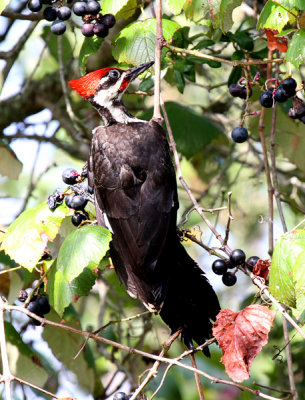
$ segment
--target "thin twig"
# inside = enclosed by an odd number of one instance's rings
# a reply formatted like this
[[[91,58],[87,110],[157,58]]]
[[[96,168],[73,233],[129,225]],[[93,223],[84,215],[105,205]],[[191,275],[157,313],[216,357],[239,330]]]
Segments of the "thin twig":
[[[230,226],[231,220],[233,220],[234,219],[231,212],[231,200],[232,192],[229,192],[228,195],[228,219],[225,234],[224,243],[227,244],[229,237],[230,230]]]
[[[0,301],[0,310],[15,311],[21,312],[37,320],[43,324],[57,327],[83,336],[88,337],[97,341],[128,352],[132,354],[138,354],[138,355],[168,364],[177,366],[195,373],[196,371],[199,375],[203,376],[214,383],[221,383],[236,387],[242,390],[248,391],[259,397],[271,400],[278,400],[280,399],[268,395],[262,392],[234,382],[215,377],[203,371],[177,361],[177,359],[172,359],[148,353],[138,349],[123,345],[122,344],[100,336],[95,335],[90,332],[83,331],[72,327],[42,318],[31,312],[23,307],[10,305]],[[303,338],[305,337],[305,333],[301,330]],[[183,354],[189,354],[192,352],[186,352]],[[296,325],[294,320],[292,324]],[[279,303],[274,299],[277,304]],[[284,312],[285,310],[281,307]]]
[[[271,180],[269,164],[268,159],[267,149],[264,130],[265,128],[265,108],[262,108],[262,110],[259,121],[259,129],[260,139],[262,146],[264,158],[264,162],[266,178],[268,190],[268,207],[269,211],[268,228],[268,236],[269,246],[268,253],[272,256],[273,248],[273,189]]]
[[[283,321],[283,328],[284,338],[286,345],[286,352],[287,364],[288,372],[290,387],[293,397],[294,400],[298,400],[298,393],[296,389],[295,380],[293,369],[292,358],[290,343],[288,325],[288,323],[284,316],[282,317]]]
[[[155,78],[154,101],[154,108],[153,119],[160,121],[162,121],[162,118],[160,110],[160,105],[161,83],[161,55],[163,43],[162,19],[162,0],[156,0],[156,20],[157,26],[156,30],[155,51]]]
[[[1,306],[6,303],[4,301],[0,296],[0,306],[1,304],[0,311],[0,342],[1,354],[2,364],[3,378],[2,378],[5,383],[5,386],[6,400],[10,400],[12,399],[11,394],[11,385],[12,377],[9,366],[6,342],[4,323],[4,308]]]
[[[205,400],[205,396],[204,395],[202,386],[200,380],[199,376],[195,371],[194,376],[195,374],[195,379],[199,395],[200,400]],[[198,369],[197,366],[194,354],[190,354],[190,358],[192,363],[192,366],[197,369]]]
[[[193,204],[195,209],[210,229],[214,235],[220,242],[225,252],[229,255],[231,252],[230,248],[224,242],[224,240],[204,214],[196,199],[193,194],[189,188],[182,175],[179,157],[176,146],[172,131],[168,117],[162,97],[160,95],[160,101],[168,133],[170,140],[170,145],[172,149],[176,166],[178,177],[181,184],[186,191]]]
[[[176,53],[180,53],[180,54],[185,56],[187,55],[191,55],[196,57],[205,59],[213,61],[222,62],[233,66],[234,67],[239,66],[258,65],[262,65],[276,63],[280,63],[284,61],[284,59],[282,58],[263,60],[231,60],[213,56],[206,54],[199,52],[201,51],[195,50],[190,50],[179,48],[175,46],[170,45],[169,43],[165,43],[164,46]]]
[[[156,361],[150,370],[150,371],[146,377],[140,385],[135,391],[130,398],[130,400],[136,400],[137,397],[152,378],[156,376],[157,374],[158,369],[161,363],[160,361]],[[168,341],[164,344],[163,348],[160,353],[160,356],[164,356],[164,355],[173,342],[177,339],[181,332],[181,330],[180,330],[176,332],[167,340]]]
[[[12,379],[19,382],[24,385],[28,386],[32,388],[56,399],[60,399],[61,398],[54,394],[53,394],[50,392],[33,384],[18,377],[14,376]]]
[[[66,107],[67,114],[68,114],[71,121],[76,132],[75,138],[77,139],[81,139],[84,133],[86,137],[89,137],[87,130],[87,129],[82,123],[80,120],[78,120],[73,111],[70,100],[68,94],[67,86],[65,78],[64,65],[63,61],[62,46],[62,36],[58,36],[58,49],[59,69],[60,79]]]

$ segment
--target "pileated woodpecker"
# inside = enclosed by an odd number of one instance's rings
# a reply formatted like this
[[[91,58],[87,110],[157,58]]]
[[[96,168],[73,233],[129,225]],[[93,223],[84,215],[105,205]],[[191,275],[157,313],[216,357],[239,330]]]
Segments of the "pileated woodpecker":
[[[140,74],[152,66],[153,62],[149,62],[127,70],[115,68],[100,69],[68,83],[75,90],[96,108],[104,120],[104,126],[99,126],[93,130],[93,137],[88,166],[89,184],[94,187],[96,215],[99,225],[110,225],[113,235],[110,252],[117,274],[131,296],[140,299],[149,310],[159,313],[174,333],[182,328],[182,336],[187,347],[193,348],[193,339],[200,345],[211,335],[211,320],[215,320],[220,308],[216,294],[202,271],[185,250],[177,235],[176,222],[178,203],[176,179],[165,131],[156,121],[143,121],[131,115],[122,102],[122,95],[130,83]],[[209,350],[204,348],[205,355],[209,355]]]

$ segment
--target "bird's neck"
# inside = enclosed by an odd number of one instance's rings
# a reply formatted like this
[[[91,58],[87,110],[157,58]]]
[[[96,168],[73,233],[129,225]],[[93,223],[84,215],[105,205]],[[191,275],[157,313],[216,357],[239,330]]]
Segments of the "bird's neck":
[[[105,126],[108,126],[117,123],[127,124],[131,122],[138,122],[139,119],[130,114],[121,100],[116,100],[106,103],[102,105],[97,103],[93,99],[88,101],[96,108],[103,119]]]

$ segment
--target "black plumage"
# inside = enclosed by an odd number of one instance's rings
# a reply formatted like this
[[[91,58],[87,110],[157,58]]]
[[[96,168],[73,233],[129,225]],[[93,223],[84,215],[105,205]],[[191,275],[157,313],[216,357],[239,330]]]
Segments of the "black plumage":
[[[181,328],[186,345],[191,348],[193,339],[200,345],[210,336],[212,324],[220,308],[216,294],[202,271],[187,253],[180,241],[176,231],[176,223],[178,204],[176,178],[165,133],[161,126],[155,121],[140,121],[125,123],[114,122],[107,126],[95,128],[88,167],[90,185],[95,187],[97,221],[104,226],[103,214],[106,215],[113,232],[113,239],[110,252],[117,274],[131,295],[140,299],[150,310],[159,312],[162,318],[174,332]],[[209,354],[208,349],[204,349],[205,354]]]

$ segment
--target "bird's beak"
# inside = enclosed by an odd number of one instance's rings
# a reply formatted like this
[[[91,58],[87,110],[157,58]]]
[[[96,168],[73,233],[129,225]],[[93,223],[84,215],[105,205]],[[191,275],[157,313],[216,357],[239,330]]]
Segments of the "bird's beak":
[[[152,66],[154,63],[154,61],[150,61],[152,62],[148,62],[135,67],[128,70],[126,75],[125,78],[129,78],[129,82],[130,82],[140,75],[142,73]]]

